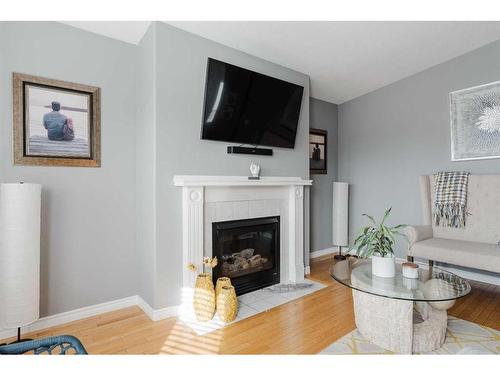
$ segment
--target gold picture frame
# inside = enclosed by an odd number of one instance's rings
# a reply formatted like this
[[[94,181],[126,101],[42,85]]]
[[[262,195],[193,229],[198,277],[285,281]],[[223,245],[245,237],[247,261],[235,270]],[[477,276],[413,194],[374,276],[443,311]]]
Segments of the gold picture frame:
[[[13,123],[14,127],[13,146],[14,165],[61,166],[88,167],[101,167],[100,120],[100,88],[92,86],[29,75],[18,73],[13,73]]]

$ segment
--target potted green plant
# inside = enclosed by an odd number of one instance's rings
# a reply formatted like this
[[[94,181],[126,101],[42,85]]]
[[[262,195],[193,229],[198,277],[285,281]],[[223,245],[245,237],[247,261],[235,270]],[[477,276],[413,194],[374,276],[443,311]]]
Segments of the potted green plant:
[[[354,242],[349,251],[355,251],[360,258],[372,258],[372,274],[381,277],[395,277],[395,258],[394,254],[395,236],[407,237],[400,230],[407,225],[401,224],[391,227],[385,225],[385,221],[389,216],[391,212],[391,207],[385,213],[381,222],[379,224],[371,215],[363,214],[372,222],[368,226],[361,228]]]

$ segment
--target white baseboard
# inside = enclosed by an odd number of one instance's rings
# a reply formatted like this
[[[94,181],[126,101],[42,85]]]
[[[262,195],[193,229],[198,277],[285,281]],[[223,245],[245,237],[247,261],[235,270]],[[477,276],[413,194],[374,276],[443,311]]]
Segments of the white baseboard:
[[[180,306],[170,306],[161,309],[155,310],[154,311],[152,321],[157,321],[172,317],[178,316]]]
[[[49,328],[63,324],[69,323],[78,320],[124,308],[137,305],[142,309],[151,320],[155,321],[178,315],[178,306],[167,307],[162,309],[155,310],[139,296],[135,295],[121,299],[85,307],[41,318],[35,322],[22,328],[22,334]],[[0,339],[17,336],[17,328],[0,330]]]
[[[306,266],[305,268],[304,266],[304,274],[306,275],[310,274],[310,266]]]
[[[136,303],[151,320],[153,320],[154,313],[154,309],[142,298],[140,296],[136,296]]]
[[[326,255],[332,254],[338,252],[338,247],[331,247],[329,248],[323,249],[311,252],[310,254],[310,258],[315,258],[320,257]]]
[[[129,307],[137,304],[136,296],[132,296],[126,298],[102,303],[65,312],[41,318],[35,322],[22,328],[22,333],[27,333],[48,328],[77,320],[123,308]],[[17,329],[10,329],[0,330],[0,339],[16,336],[17,334]]]
[[[156,321],[164,319],[169,317],[178,316],[179,306],[171,306],[164,308],[155,310],[145,301],[139,296],[136,296],[137,300],[137,304],[145,313],[151,320]]]
[[[484,273],[475,272],[471,270],[460,268],[455,267],[451,265],[444,265],[440,263],[435,265],[437,267],[461,277],[467,279],[486,283],[495,285],[500,286],[500,274],[499,276],[489,273],[488,274]],[[429,264],[424,261],[415,260],[415,264],[426,265]],[[400,258],[396,259],[402,262],[406,262],[406,259]]]

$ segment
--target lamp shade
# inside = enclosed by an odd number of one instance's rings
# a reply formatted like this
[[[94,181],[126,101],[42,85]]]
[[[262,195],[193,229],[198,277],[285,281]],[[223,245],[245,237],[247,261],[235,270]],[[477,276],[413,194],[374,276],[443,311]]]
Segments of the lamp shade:
[[[40,244],[41,186],[37,184],[19,183],[0,184],[0,328],[14,328],[28,325],[39,318],[39,302]]]
[[[348,246],[348,212],[349,190],[349,184],[344,182],[333,182],[333,205],[332,210],[333,214],[332,219],[332,243],[336,246]]]

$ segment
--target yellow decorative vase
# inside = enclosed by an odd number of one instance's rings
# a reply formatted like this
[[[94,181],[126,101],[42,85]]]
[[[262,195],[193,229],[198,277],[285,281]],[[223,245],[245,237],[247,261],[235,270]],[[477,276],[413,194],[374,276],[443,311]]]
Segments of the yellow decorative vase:
[[[194,309],[196,317],[198,320],[203,322],[211,320],[213,318],[215,311],[215,291],[211,275],[206,273],[202,273],[197,276],[194,293],[193,304]]]
[[[215,290],[216,298],[217,298],[223,286],[232,286],[231,279],[228,277],[221,277],[217,279]]]
[[[235,290],[233,286],[222,286],[220,290],[219,294],[217,298],[217,312],[221,320],[226,323],[234,321],[236,317],[238,309],[238,302]]]

